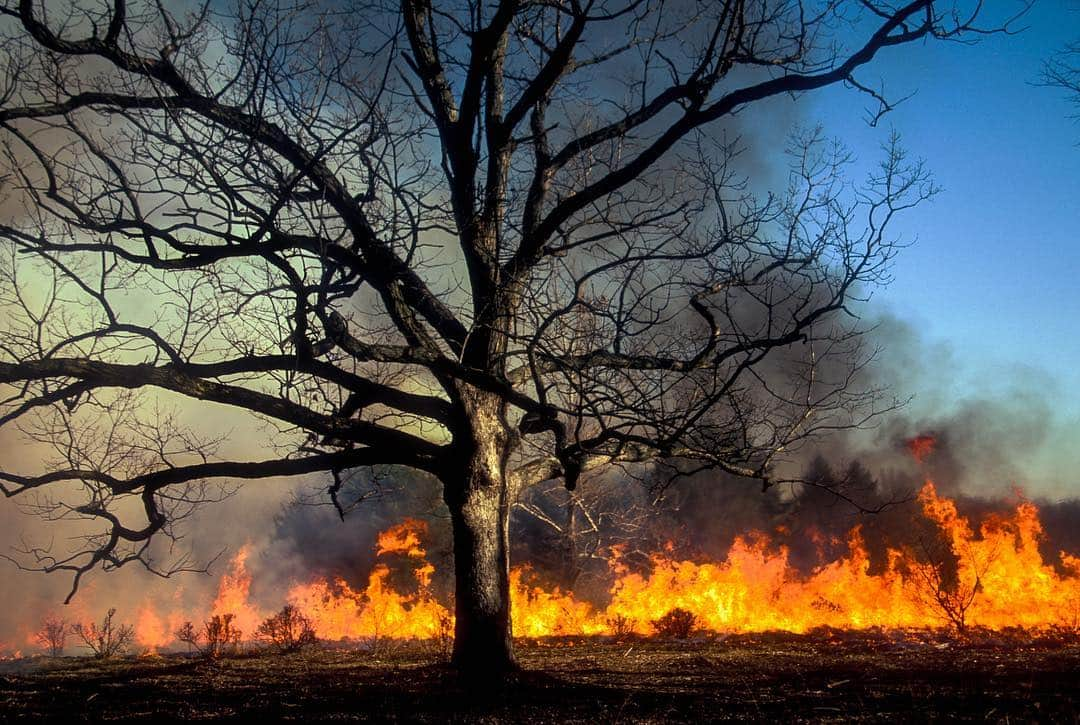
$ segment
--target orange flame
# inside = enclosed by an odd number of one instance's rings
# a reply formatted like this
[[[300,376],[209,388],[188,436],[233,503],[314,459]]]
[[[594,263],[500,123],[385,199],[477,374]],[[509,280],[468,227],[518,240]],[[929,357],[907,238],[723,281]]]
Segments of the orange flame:
[[[931,434],[920,434],[906,441],[906,446],[913,457],[920,464],[924,463],[928,456],[933,453],[937,443],[936,437]]]
[[[512,629],[515,635],[533,638],[554,635],[581,634],[601,634],[606,629],[588,603],[576,601],[571,593],[562,593],[558,587],[548,591],[536,584],[526,582],[533,578],[528,567],[516,567],[510,572]]]
[[[788,550],[764,533],[752,532],[736,538],[722,562],[679,559],[670,545],[652,555],[646,572],[632,571],[616,548],[607,562],[614,579],[606,606],[598,607],[558,588],[545,587],[529,567],[515,567],[510,574],[513,631],[516,636],[586,635],[654,632],[654,622],[676,607],[693,613],[698,628],[718,632],[805,631],[824,626],[836,628],[934,628],[959,624],[997,630],[1009,627],[1042,630],[1053,627],[1080,634],[1080,556],[1061,551],[1057,564],[1044,561],[1038,545],[1044,536],[1037,506],[1021,499],[1008,514],[989,516],[976,527],[928,481],[917,497],[935,546],[887,550],[885,563],[875,573],[859,526],[848,532],[847,553],[804,576],[790,564]],[[317,579],[292,585],[283,599],[308,616],[321,639],[366,638],[425,639],[443,635],[453,623],[451,611],[431,589],[434,566],[427,561],[423,541],[428,529],[423,521],[408,519],[378,535],[378,561],[361,590],[340,579]],[[247,545],[237,553],[219,583],[217,595],[206,613],[194,616],[175,610],[164,616],[147,601],[137,614],[136,635],[139,645],[154,650],[173,645],[177,626],[186,619],[198,625],[212,615],[232,614],[245,639],[251,639],[267,613],[250,601],[252,578],[245,565],[252,549]]]
[[[430,582],[435,569],[425,558],[426,554],[420,542],[427,532],[427,523],[414,519],[407,519],[380,534],[377,541],[377,555],[404,554],[414,561],[412,573],[418,589],[410,594],[398,592],[390,585],[391,569],[385,564],[377,564],[369,577],[366,589],[356,592],[344,580],[338,579],[332,583],[322,580],[292,587],[287,596],[288,601],[310,618],[318,636],[324,639],[364,638],[425,639],[436,636],[451,618],[448,609],[438,602],[430,590]]]
[[[219,583],[218,592],[208,616],[233,614],[233,626],[238,628],[243,637],[252,638],[260,623],[269,615],[257,608],[250,602],[249,595],[252,578],[246,567],[246,563],[251,553],[252,548],[250,544],[245,544],[232,559],[230,569],[222,577]],[[200,621],[195,621],[197,627]]]
[[[849,533],[847,554],[803,577],[790,566],[787,550],[758,533],[736,538],[725,561],[700,563],[672,558],[669,553],[653,554],[648,575],[627,572],[615,556],[610,565],[620,573],[611,590],[611,602],[602,613],[588,613],[570,595],[552,594],[543,600],[547,609],[567,612],[557,620],[562,632],[584,634],[612,631],[615,620],[641,634],[651,633],[653,622],[675,607],[694,613],[699,628],[720,632],[805,631],[822,626],[838,628],[897,627],[932,628],[955,622],[938,602],[938,593],[950,594],[963,608],[963,625],[1000,629],[1013,626],[1034,629],[1061,627],[1080,632],[1080,558],[1061,552],[1063,576],[1043,560],[1037,545],[1043,533],[1035,505],[1022,501],[1011,515],[991,517],[974,532],[967,518],[959,515],[953,501],[939,496],[929,481],[918,496],[924,516],[941,532],[957,565],[953,579],[941,574],[944,562],[921,560],[915,551],[888,550],[888,564],[881,573],[870,574],[870,559],[858,526]],[[529,623],[516,632],[534,637],[537,629]]]
[[[427,525],[425,521],[408,518],[377,535],[377,555],[381,556],[386,554],[397,553],[404,554],[409,557],[422,558],[426,557],[426,552],[421,546],[421,538],[427,535]]]
[[[137,643],[149,651],[154,651],[169,644],[173,637],[166,624],[149,603],[143,605],[139,612],[135,626],[135,638]]]

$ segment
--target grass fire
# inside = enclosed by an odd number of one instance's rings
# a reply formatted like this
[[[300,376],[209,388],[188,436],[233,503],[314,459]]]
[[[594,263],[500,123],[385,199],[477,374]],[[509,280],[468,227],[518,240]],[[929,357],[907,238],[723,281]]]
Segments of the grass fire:
[[[541,702],[574,720],[600,716],[651,719],[666,711],[688,719],[696,712],[743,717],[819,718],[848,710],[843,698],[856,697],[883,717],[916,711],[925,716],[1077,716],[1069,675],[1080,663],[1080,558],[1062,551],[1055,561],[1044,561],[1045,537],[1035,504],[1021,499],[1008,510],[972,521],[927,481],[916,498],[920,515],[945,545],[946,559],[914,541],[886,549],[885,564],[875,572],[859,526],[848,531],[845,554],[803,573],[791,563],[785,546],[764,532],[749,532],[733,541],[723,561],[680,559],[667,547],[648,555],[648,564],[635,571],[621,548],[611,552],[607,564],[612,584],[600,603],[544,584],[541,575],[525,565],[511,571],[513,627],[525,665],[559,676],[558,683],[525,672],[503,696],[480,698],[445,669],[453,634],[452,604],[435,593],[436,568],[427,560],[428,525],[408,518],[378,534],[374,565],[364,586],[352,586],[342,578],[296,581],[270,609],[257,603],[251,593],[259,589],[246,564],[257,552],[246,546],[235,555],[217,583],[216,596],[200,609],[168,609],[146,601],[132,612],[134,625],[128,625],[110,608],[101,624],[46,617],[0,668],[0,712],[25,716],[59,715],[115,677],[130,683],[164,683],[205,700],[199,707],[176,695],[145,702],[134,684],[117,700],[90,707],[101,716],[217,717],[291,701],[311,713],[344,713],[344,688],[359,687],[361,699],[415,699],[418,719],[441,719],[455,707],[464,715],[541,719]],[[43,686],[67,693],[48,703],[31,694]],[[1023,698],[1011,694],[1017,677],[1028,678]],[[79,606],[82,612],[108,605],[90,598]],[[924,687],[929,694],[913,704],[912,687]],[[586,700],[561,701],[558,692],[578,693]],[[90,658],[61,658],[82,648]],[[972,701],[972,682],[978,682],[979,700]]]
[[[222,719],[233,718],[602,721],[866,719],[1076,719],[1074,672],[1080,657],[1080,499],[1075,493],[1080,412],[1075,181],[1080,168],[1065,98],[1080,102],[1080,55],[1069,10],[1030,0],[547,0],[367,1],[0,0],[0,718]]]
[[[804,574],[790,563],[787,548],[759,530],[735,538],[724,561],[679,559],[666,550],[652,552],[641,571],[630,568],[620,547],[610,552],[607,564],[612,580],[606,601],[594,602],[545,583],[526,564],[510,571],[514,636],[532,639],[572,636],[648,636],[671,630],[670,617],[683,617],[683,637],[692,631],[722,635],[774,632],[807,633],[818,629],[894,631],[946,629],[955,633],[1021,631],[1080,638],[1080,555],[1061,551],[1053,562],[1042,559],[1043,531],[1035,504],[1020,500],[1011,511],[972,522],[928,480],[917,496],[922,516],[945,546],[936,549],[916,540],[886,550],[884,566],[874,572],[860,526],[848,531],[845,554]],[[298,615],[316,638],[327,643],[443,640],[453,628],[453,605],[436,594],[431,583],[436,568],[426,559],[427,524],[422,520],[407,519],[378,534],[376,563],[363,587],[354,587],[341,578],[293,582],[273,609],[264,609],[252,599],[253,581],[245,563],[253,553],[247,546],[236,554],[218,583],[216,597],[198,610],[167,609],[146,601],[134,611],[134,649],[153,653],[183,646],[185,627],[228,621],[228,640],[254,642],[282,607]],[[20,645],[27,650],[49,642],[56,618],[48,618]],[[85,609],[101,608],[97,602],[83,601]]]

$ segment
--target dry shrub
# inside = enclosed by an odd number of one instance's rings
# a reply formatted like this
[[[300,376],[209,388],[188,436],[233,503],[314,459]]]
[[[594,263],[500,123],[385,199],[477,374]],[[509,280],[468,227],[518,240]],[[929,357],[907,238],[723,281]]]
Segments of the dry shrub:
[[[233,625],[234,614],[226,614],[213,616],[204,622],[203,631],[198,631],[190,621],[184,623],[174,634],[179,641],[186,643],[204,657],[214,659],[231,654],[235,654],[239,646],[241,635],[241,631]]]
[[[432,650],[436,657],[443,661],[449,661],[452,654],[454,639],[454,620],[447,612],[440,615],[437,621],[430,641]]]
[[[968,633],[970,611],[978,601],[982,588],[981,577],[989,565],[989,561],[977,562],[973,554],[968,553],[964,555],[973,565],[964,577],[958,569],[957,557],[948,544],[937,542],[929,544],[923,542],[922,547],[927,563],[918,563],[908,567],[907,576],[913,584],[913,590],[917,598],[927,610],[949,623],[962,638]]]
[[[365,649],[373,656],[379,658],[387,658],[396,656],[401,653],[403,646],[403,640],[389,636],[383,635],[376,633],[364,639],[362,643]]]
[[[616,639],[621,640],[628,639],[633,633],[633,627],[631,621],[626,617],[619,614],[606,618],[606,623],[609,628],[611,633]]]
[[[38,645],[47,650],[50,655],[55,657],[61,655],[64,650],[69,629],[67,622],[60,617],[50,616],[43,620],[39,630],[34,634],[34,638]]]
[[[690,611],[680,608],[674,608],[652,623],[657,635],[679,639],[687,639],[696,626],[696,616]]]
[[[1070,598],[1061,605],[1060,611],[1059,624],[1054,628],[1069,633],[1076,634],[1080,634],[1080,593],[1077,596]]]
[[[317,637],[310,619],[292,605],[285,605],[278,613],[266,619],[258,628],[256,632],[257,637],[268,644],[279,652],[294,652],[317,643]]]
[[[82,623],[76,623],[72,625],[71,632],[82,640],[85,646],[91,650],[95,658],[101,659],[113,657],[126,651],[134,641],[134,628],[130,625],[117,624],[114,622],[115,608],[109,609],[100,626],[93,622],[87,625]]]

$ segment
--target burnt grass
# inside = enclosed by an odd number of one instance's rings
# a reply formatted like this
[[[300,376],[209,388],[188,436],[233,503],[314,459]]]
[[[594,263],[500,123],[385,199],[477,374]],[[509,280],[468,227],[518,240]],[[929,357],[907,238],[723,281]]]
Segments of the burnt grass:
[[[693,637],[685,640],[585,638],[556,638],[518,643],[522,672],[505,681],[464,682],[425,645],[384,643],[379,648],[327,646],[291,654],[256,652],[209,661],[178,653],[98,661],[86,657],[30,658],[0,662],[0,720],[205,720],[261,717],[307,721],[324,720],[532,722],[687,721],[927,721],[960,720],[1080,722],[1080,638],[1075,634],[1053,638],[986,634],[958,640],[938,634],[817,632],[806,635],[781,634]]]

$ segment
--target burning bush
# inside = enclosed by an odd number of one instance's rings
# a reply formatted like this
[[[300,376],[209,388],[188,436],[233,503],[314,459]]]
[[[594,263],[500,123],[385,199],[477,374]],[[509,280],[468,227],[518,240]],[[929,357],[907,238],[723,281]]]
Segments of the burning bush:
[[[63,653],[69,628],[67,622],[62,618],[50,616],[43,620],[41,626],[34,636],[35,641],[52,656],[56,657]]]
[[[691,612],[681,608],[674,608],[652,623],[657,635],[679,639],[687,639],[697,624],[695,615]]]
[[[992,518],[980,528],[981,538],[977,539],[967,521],[959,516],[953,502],[932,499],[923,492],[924,506],[931,504],[928,514],[935,514],[939,530],[927,532],[919,540],[922,557],[912,556],[906,572],[912,583],[912,590],[916,598],[926,609],[952,626],[958,635],[965,636],[970,622],[970,612],[984,596],[983,578],[994,566],[1001,552],[1000,536],[1008,537],[1013,534]]]
[[[81,639],[85,646],[91,650],[95,658],[101,659],[113,657],[126,651],[134,640],[134,628],[130,625],[115,624],[114,619],[116,608],[110,608],[104,618],[100,626],[92,622],[88,625],[81,623],[72,624],[71,632]]]
[[[285,605],[278,613],[268,618],[258,627],[256,634],[258,638],[269,644],[280,652],[292,652],[317,643],[317,637],[310,619],[292,605]]]
[[[929,610],[949,623],[955,630],[958,635],[965,635],[968,628],[968,614],[982,589],[981,578],[977,576],[971,581],[959,580],[955,575],[951,576],[943,571],[945,567],[941,564],[933,563],[914,567],[914,591],[919,600]]]
[[[198,651],[201,656],[213,659],[236,652],[241,638],[241,631],[233,625],[234,614],[225,614],[213,616],[204,623],[202,632],[198,631],[190,621],[184,623],[175,633],[176,638]]]
[[[625,616],[620,614],[616,614],[606,619],[606,623],[610,634],[618,640],[623,640],[629,637],[633,632],[633,626],[631,621]],[[685,610],[676,610],[680,612]]]

